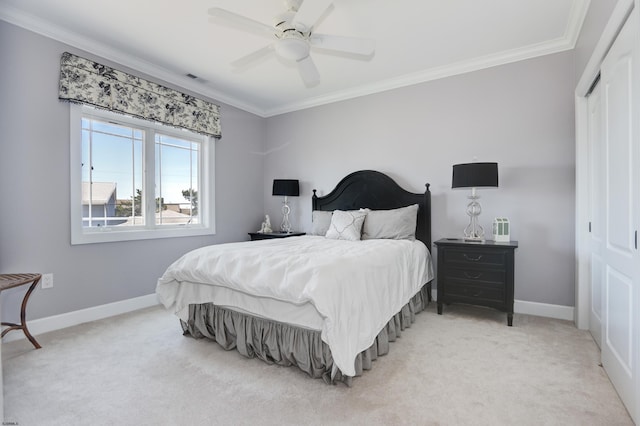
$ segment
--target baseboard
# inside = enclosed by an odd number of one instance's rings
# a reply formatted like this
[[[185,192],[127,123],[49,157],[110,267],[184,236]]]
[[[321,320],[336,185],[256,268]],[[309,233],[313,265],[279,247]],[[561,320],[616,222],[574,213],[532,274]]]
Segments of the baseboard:
[[[535,302],[516,300],[514,302],[514,312],[520,314],[524,314],[557,319],[574,321],[574,306],[555,305]],[[434,300],[437,300],[437,289],[432,291]]]
[[[29,321],[27,323],[30,333],[36,337],[41,334],[73,326],[114,316],[149,307],[160,304],[155,293],[147,295],[80,310]],[[20,331],[11,331],[3,338],[3,342],[25,339],[24,334]]]
[[[532,315],[557,319],[572,321],[574,321],[574,306],[555,305],[535,302],[516,300],[514,302],[514,312],[516,313]]]
[[[155,293],[144,296],[62,314],[44,318],[28,321],[29,330],[35,336],[45,333],[73,326],[114,316],[149,307],[159,305]],[[514,300],[514,312],[517,313],[574,321],[574,307],[516,300]],[[26,338],[23,333],[19,331],[7,333],[3,341],[8,342]],[[437,301],[437,290],[433,290],[433,298]]]

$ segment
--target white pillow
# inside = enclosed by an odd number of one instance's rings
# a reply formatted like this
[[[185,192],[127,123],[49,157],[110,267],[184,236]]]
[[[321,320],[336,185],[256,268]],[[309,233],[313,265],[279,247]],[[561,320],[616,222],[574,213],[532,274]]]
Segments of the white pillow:
[[[312,228],[311,235],[318,235],[325,236],[330,226],[333,212],[331,211],[324,211],[314,210],[312,213]]]
[[[330,226],[326,234],[326,238],[332,239],[356,241],[360,240],[362,228],[367,213],[360,211],[345,211],[337,210],[333,212]]]
[[[418,204],[390,210],[369,210],[364,223],[362,231],[362,239],[404,239],[415,240],[415,234],[417,223]]]

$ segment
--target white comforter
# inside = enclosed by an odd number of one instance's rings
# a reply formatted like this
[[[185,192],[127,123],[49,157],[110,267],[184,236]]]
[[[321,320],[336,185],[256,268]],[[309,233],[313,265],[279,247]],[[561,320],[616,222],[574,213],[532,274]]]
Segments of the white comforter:
[[[254,296],[276,299],[297,305],[312,304],[323,319],[321,332],[322,340],[329,345],[336,365],[344,375],[355,376],[354,361],[358,353],[368,348],[385,325],[433,275],[429,251],[422,242],[403,240],[367,240],[354,242],[309,236],[206,246],[188,253],[172,264],[158,281],[156,291],[161,303],[178,313],[193,301],[183,295],[182,284],[193,283],[230,288]]]

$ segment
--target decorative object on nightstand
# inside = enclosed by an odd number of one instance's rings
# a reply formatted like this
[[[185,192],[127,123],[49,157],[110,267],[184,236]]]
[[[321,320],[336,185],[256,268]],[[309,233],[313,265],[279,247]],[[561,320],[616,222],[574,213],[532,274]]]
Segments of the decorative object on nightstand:
[[[288,196],[299,196],[299,181],[291,179],[274,179],[272,195],[275,196],[284,196],[284,200],[282,209],[283,219],[281,226],[281,231],[287,233],[291,233],[291,224],[289,220],[290,208],[288,205]]]
[[[443,304],[458,303],[463,303],[494,308],[507,313],[507,325],[512,327],[513,317],[514,293],[514,253],[518,245],[518,241],[502,242],[489,241],[477,242],[471,242],[460,239],[444,238],[433,243],[437,246],[437,308],[438,314],[442,314]]]
[[[261,229],[257,232],[260,233],[269,233],[273,232],[272,227],[271,229],[271,224],[269,215],[265,215],[265,220],[261,225]]]
[[[497,242],[510,242],[510,224],[508,218],[495,218],[493,224],[493,240]]]
[[[285,238],[289,237],[302,236],[307,234],[304,232],[272,232],[266,233],[254,232],[249,233],[251,241],[270,239]]]
[[[464,164],[458,164],[453,166],[452,188],[471,188],[472,192],[468,198],[471,200],[467,206],[467,213],[470,218],[470,222],[464,230],[465,240],[472,241],[484,241],[484,228],[478,224],[478,217],[481,212],[481,207],[478,201],[479,197],[476,192],[476,188],[481,187],[498,187],[498,167],[497,163],[466,163]]]

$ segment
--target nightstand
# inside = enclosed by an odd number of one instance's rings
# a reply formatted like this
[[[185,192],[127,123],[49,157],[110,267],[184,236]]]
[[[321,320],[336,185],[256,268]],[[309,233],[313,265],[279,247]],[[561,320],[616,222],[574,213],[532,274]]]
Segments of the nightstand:
[[[483,242],[472,242],[459,239],[440,239],[434,243],[437,247],[437,306],[438,314],[442,314],[442,304],[463,303],[494,308],[507,313],[507,325],[512,327],[514,298],[514,252],[518,245],[518,241],[502,242],[496,242],[488,240]]]
[[[248,233],[251,239],[251,241],[269,239],[284,238],[296,236],[302,236],[307,234],[303,232],[294,232],[288,233],[280,232],[264,233],[252,232]]]

